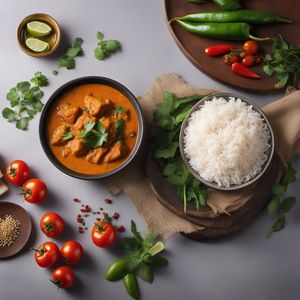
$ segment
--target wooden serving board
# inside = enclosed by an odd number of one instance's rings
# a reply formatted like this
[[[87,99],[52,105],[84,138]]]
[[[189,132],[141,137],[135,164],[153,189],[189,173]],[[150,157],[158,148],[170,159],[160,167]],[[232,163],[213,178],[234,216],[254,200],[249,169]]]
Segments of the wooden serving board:
[[[223,83],[255,93],[272,93],[280,91],[280,89],[275,88],[276,78],[267,78],[262,69],[262,65],[251,68],[264,78],[256,80],[241,77],[231,72],[231,68],[222,61],[222,57],[213,58],[206,55],[204,51],[208,46],[223,43],[224,41],[200,37],[186,31],[178,24],[175,21],[169,28],[177,44],[187,58],[199,69],[213,78]],[[242,3],[245,8],[270,11],[282,17],[292,20],[293,24],[268,24],[270,25],[253,26],[251,33],[257,36],[264,37],[268,36],[275,37],[280,33],[286,41],[292,44],[300,44],[300,0],[244,0]],[[194,4],[190,3],[186,0],[165,0],[165,12],[167,21],[175,17],[183,16],[192,13],[213,10],[218,10],[217,6],[212,3],[202,4]],[[260,42],[259,47],[263,55],[271,52],[271,42]],[[232,42],[236,47],[241,47],[244,42]]]

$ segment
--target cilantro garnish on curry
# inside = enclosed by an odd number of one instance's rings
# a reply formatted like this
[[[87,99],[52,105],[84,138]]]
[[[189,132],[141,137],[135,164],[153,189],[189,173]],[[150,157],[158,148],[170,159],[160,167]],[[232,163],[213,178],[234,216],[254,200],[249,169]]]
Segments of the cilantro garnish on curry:
[[[115,169],[129,156],[135,145],[138,132],[138,121],[136,111],[127,97],[117,90],[107,85],[93,84],[83,84],[70,90],[58,98],[50,112],[47,121],[47,135],[51,150],[58,160],[66,167],[76,172],[84,174],[102,174]]]

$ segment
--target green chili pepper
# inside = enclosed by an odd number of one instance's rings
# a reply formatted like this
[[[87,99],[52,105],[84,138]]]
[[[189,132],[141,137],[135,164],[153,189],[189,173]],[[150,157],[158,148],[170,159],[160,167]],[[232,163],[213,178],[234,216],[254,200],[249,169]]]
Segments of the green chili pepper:
[[[129,271],[128,266],[128,258],[125,258],[117,260],[115,262],[110,265],[106,271],[105,275],[105,279],[109,281],[116,281],[122,279],[128,272]]]
[[[209,38],[227,40],[243,40],[252,39],[258,41],[262,41],[269,40],[269,37],[263,38],[256,37],[250,34],[251,25],[244,23],[195,23],[179,20],[175,21],[180,24],[184,29],[200,36]]]
[[[240,8],[242,6],[238,3],[242,0],[213,0],[213,2],[223,10],[228,11],[236,10]]]
[[[127,292],[131,297],[135,299],[139,299],[140,297],[139,287],[138,286],[136,276],[132,273],[128,273],[124,278],[123,280],[124,284],[125,287]]]
[[[170,21],[171,22],[174,20],[181,20],[199,23],[205,22],[210,23],[226,23],[243,22],[251,24],[258,24],[281,23],[291,23],[291,21],[277,16],[271,12],[267,11],[262,11],[247,9],[240,9],[242,10],[225,12],[219,11],[215,11],[203,12],[191,14],[181,17],[176,18]]]

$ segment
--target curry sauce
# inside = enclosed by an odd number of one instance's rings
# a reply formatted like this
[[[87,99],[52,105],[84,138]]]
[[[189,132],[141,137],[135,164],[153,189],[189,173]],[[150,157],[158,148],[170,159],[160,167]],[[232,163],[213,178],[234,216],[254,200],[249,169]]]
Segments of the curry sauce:
[[[117,90],[107,85],[95,84],[83,84],[72,89],[62,95],[55,103],[49,113],[47,120],[47,138],[51,150],[60,163],[71,170],[83,174],[88,174],[92,175],[106,173],[115,169],[129,156],[135,145],[138,134],[138,118],[135,109],[127,97]]]

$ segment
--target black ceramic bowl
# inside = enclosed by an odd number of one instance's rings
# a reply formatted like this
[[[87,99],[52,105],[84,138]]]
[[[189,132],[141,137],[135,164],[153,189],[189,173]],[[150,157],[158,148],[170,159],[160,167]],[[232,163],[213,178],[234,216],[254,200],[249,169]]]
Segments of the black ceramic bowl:
[[[106,178],[120,172],[131,163],[138,153],[141,147],[144,133],[144,120],[141,109],[135,96],[124,86],[118,82],[106,77],[94,76],[90,76],[71,80],[73,81],[68,82],[55,91],[49,99],[44,108],[41,115],[39,127],[39,133],[41,144],[45,153],[51,162],[61,171],[70,176],[81,179],[90,180],[97,180]],[[91,175],[79,173],[72,170],[60,163],[51,150],[47,138],[47,124],[48,114],[51,108],[56,102],[58,98],[71,89],[82,84],[101,84],[109,86],[117,90],[127,97],[135,109],[138,119],[138,133],[136,143],[129,156],[115,169],[106,173]]]

